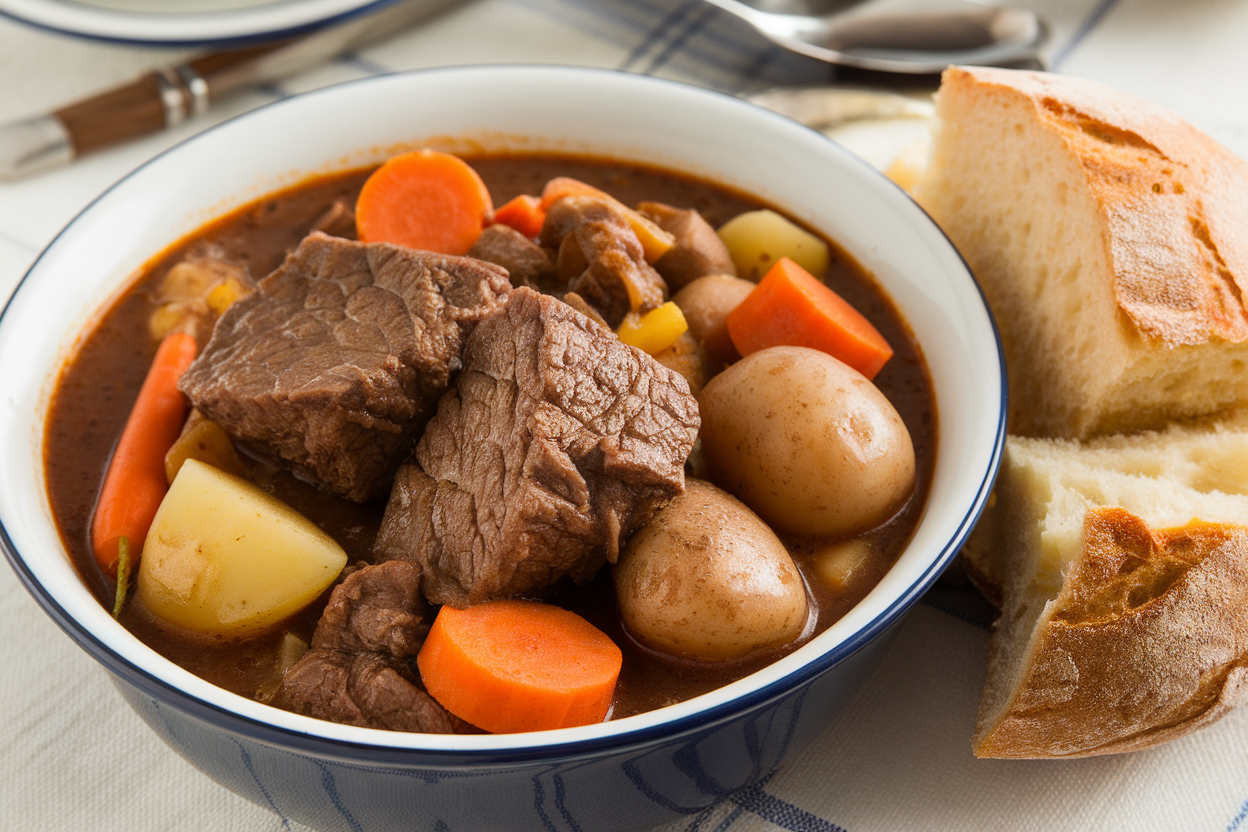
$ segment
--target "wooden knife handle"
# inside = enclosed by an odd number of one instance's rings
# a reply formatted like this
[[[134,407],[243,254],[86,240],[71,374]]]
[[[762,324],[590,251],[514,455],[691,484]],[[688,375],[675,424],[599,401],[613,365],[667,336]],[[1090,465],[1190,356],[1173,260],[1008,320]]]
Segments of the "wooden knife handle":
[[[70,134],[76,155],[80,156],[86,153],[160,130],[169,125],[166,107],[166,98],[169,80],[157,72],[153,72],[132,83],[69,105],[55,112]]]

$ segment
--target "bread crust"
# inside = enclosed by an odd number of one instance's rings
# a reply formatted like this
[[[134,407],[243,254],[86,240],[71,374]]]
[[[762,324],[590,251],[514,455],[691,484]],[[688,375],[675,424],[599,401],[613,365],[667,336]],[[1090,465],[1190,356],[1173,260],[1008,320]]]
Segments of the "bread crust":
[[[1010,695],[998,699],[1005,707],[992,709],[987,690],[972,745],[976,756],[1023,758],[1096,755],[1144,749],[1207,725],[1248,700],[1248,527],[1195,521],[1179,529],[1156,530],[1122,508],[1098,508],[1087,512],[1083,550],[1066,576],[1061,593],[1044,608],[1022,661],[1026,670]],[[1008,684],[1010,680],[989,678],[988,684]]]
[[[1028,100],[1036,119],[1061,138],[1070,154],[1078,161],[1101,213],[1117,303],[1141,335],[1170,346],[1200,344],[1216,339],[1236,343],[1248,340],[1248,313],[1243,296],[1248,289],[1248,164],[1163,107],[1092,82],[1068,76],[987,68],[952,67],[942,77],[942,86],[967,84],[1019,95]]]

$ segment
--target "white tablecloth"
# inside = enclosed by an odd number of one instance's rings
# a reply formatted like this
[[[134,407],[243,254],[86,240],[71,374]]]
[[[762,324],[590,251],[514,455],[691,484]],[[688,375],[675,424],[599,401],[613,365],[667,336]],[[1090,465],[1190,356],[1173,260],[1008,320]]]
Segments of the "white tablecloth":
[[[985,664],[988,635],[982,610],[957,585],[940,587],[904,621],[881,669],[815,744],[769,781],[704,814],[666,827],[665,832],[783,830],[1005,830],[1248,830],[1248,709],[1232,715],[1207,729],[1156,749],[1133,754],[1073,761],[989,761],[973,759],[968,745]],[[414,30],[279,84],[244,94],[175,130],[109,151],[35,179],[0,186],[0,297],[7,296],[40,250],[92,197],[139,163],[173,143],[219,120],[274,99],[334,82],[399,69],[466,63],[525,62],[584,64],[660,75],[736,92],[779,84],[832,80],[828,67],[780,51],[728,16],[696,0],[469,0]],[[5,567],[0,570],[0,828],[15,830],[299,830],[297,823],[237,797],[209,780],[164,746],[123,703],[102,669],[58,631]],[[1248,0],[1035,0],[1055,29],[1051,57],[1057,71],[1101,80],[1170,107],[1248,159]],[[52,35],[0,18],[0,121],[45,111],[190,52],[103,45]]]

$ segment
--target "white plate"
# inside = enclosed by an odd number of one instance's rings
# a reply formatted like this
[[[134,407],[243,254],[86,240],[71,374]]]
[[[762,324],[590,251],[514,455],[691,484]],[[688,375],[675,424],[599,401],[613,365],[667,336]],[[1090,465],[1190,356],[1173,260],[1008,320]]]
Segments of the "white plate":
[[[61,33],[108,41],[140,45],[185,46],[236,44],[294,36],[393,4],[397,0],[76,0],[0,0],[0,13],[29,24]]]

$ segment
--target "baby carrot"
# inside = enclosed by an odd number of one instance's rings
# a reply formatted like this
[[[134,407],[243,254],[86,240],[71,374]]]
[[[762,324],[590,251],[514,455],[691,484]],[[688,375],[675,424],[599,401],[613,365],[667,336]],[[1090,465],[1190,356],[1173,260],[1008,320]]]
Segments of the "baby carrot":
[[[893,350],[871,323],[835,292],[787,257],[782,257],[726,319],[729,336],[742,356],[773,346],[800,346],[818,349],[835,357],[872,380],[893,354]]]
[[[469,251],[493,212],[492,200],[486,186],[474,169],[456,155],[424,149],[393,157],[372,173],[363,186],[356,203],[356,222],[359,239],[366,242],[387,242],[442,254],[463,255]]]
[[[540,233],[545,220],[546,212],[542,207],[537,197],[522,194],[509,201],[495,210],[493,218],[494,222],[507,225],[524,235],[531,238],[537,237]]]
[[[450,712],[476,726],[492,733],[535,731],[595,723],[606,719],[622,662],[621,650],[603,633],[576,614],[556,606],[522,599],[481,603],[463,610],[442,606],[416,659],[423,682],[429,693]]]
[[[163,457],[179,436],[187,411],[187,403],[177,387],[179,378],[195,357],[196,345],[193,336],[184,332],[173,332],[161,342],[111,459],[92,521],[92,544],[98,564],[111,576],[117,577],[120,538],[127,537],[133,568],[153,518],[167,490]]]

